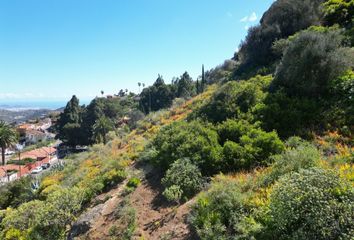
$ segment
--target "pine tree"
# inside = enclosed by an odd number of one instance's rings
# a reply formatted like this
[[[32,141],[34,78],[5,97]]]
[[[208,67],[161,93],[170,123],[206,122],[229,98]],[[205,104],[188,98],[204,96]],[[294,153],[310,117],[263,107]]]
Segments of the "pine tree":
[[[81,139],[80,140],[81,133],[80,131],[82,115],[82,110],[80,106],[79,105],[79,101],[75,94],[67,104],[64,110],[60,115],[59,119],[58,120],[57,127],[58,133],[56,137],[64,142],[68,145],[73,146],[75,146],[79,144]]]
[[[206,84],[205,74],[204,69],[204,65],[202,65],[202,73],[201,88],[201,92],[204,92]]]
[[[199,79],[197,77],[196,84],[196,91],[198,95],[201,91],[200,90],[199,82]]]

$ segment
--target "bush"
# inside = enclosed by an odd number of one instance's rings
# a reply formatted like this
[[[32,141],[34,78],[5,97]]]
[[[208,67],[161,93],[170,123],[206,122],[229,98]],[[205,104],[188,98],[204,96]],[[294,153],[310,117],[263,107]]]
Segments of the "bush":
[[[190,159],[180,159],[175,161],[167,171],[165,176],[162,180],[162,184],[163,184],[165,188],[164,195],[169,199],[172,195],[173,200],[179,200],[182,198],[190,198],[200,191],[202,186],[202,175],[198,167],[191,163]],[[179,199],[176,197],[179,196]]]
[[[224,121],[229,118],[244,118],[246,114],[250,112],[254,106],[262,102],[266,95],[265,91],[273,77],[269,76],[263,77],[257,76],[247,81],[241,81],[237,82],[235,81],[229,82],[223,85],[219,90],[215,92],[210,102],[203,106],[201,108],[197,113],[197,117],[205,117],[207,120],[215,123]]]
[[[218,125],[217,130],[219,137],[220,144],[224,145],[226,141],[240,142],[240,140],[242,136],[247,134],[251,129],[257,127],[252,125],[246,121],[241,120],[239,121],[233,119],[229,119]]]
[[[343,239],[353,239],[354,235],[354,227],[353,223],[354,217],[354,194],[352,186],[342,180],[334,173],[318,169],[311,169],[307,170],[302,170],[298,173],[294,172],[281,178],[274,188],[270,200],[270,214],[272,217],[272,229],[274,229],[273,236],[279,239]]]
[[[293,172],[298,172],[302,169],[308,169],[314,167],[318,167],[320,164],[320,154],[316,147],[309,143],[304,141],[302,141],[297,138],[290,138],[286,144],[289,147],[282,154],[276,155],[272,157],[274,162],[270,169],[270,172],[263,178],[263,183],[267,185],[271,184],[278,180],[282,176],[288,173]]]
[[[333,117],[331,120],[335,123],[336,126],[343,127],[347,126],[351,132],[354,130],[353,121],[354,123],[354,96],[353,98],[354,92],[354,71],[349,71],[344,74],[332,82],[332,93],[335,97],[334,98],[335,105],[332,107]]]
[[[256,119],[262,122],[265,129],[269,131],[275,129],[283,139],[296,134],[309,139],[309,132],[313,132],[320,133],[326,130],[340,129],[344,127],[351,127],[353,119],[353,101],[351,97],[353,89],[353,75],[351,71],[346,71],[354,67],[353,52],[350,48],[343,47],[343,37],[340,31],[332,28],[328,28],[318,27],[309,29],[298,34],[291,39],[289,46],[285,51],[284,56],[281,63],[278,67],[274,80],[271,85],[271,93],[267,95],[263,103],[258,106],[255,111],[256,115]]]
[[[183,192],[180,187],[181,186],[174,185],[172,185],[170,186],[164,190],[163,195],[169,202],[174,202],[179,203],[182,198],[183,194]]]
[[[224,179],[220,178],[213,182],[211,189],[200,194],[196,202],[192,207],[190,222],[195,229],[199,237],[204,240],[235,239],[255,239],[250,237],[254,234],[252,233],[259,231],[260,225],[256,223],[250,214],[251,209],[249,208],[247,194],[243,194],[239,182],[228,179]]]
[[[263,128],[268,131],[276,130],[279,135],[283,138],[287,138],[296,135],[298,135],[309,139],[309,133],[315,129],[323,129],[325,124],[324,123],[323,112],[329,109],[325,109],[319,104],[320,100],[303,97],[289,97],[282,89],[274,93],[269,94],[265,100],[263,105],[259,106],[255,114],[257,119],[261,121]]]
[[[281,153],[284,148],[284,145],[275,132],[265,132],[255,125],[252,125],[244,121],[228,120],[218,126],[218,131],[220,140],[223,145],[223,151],[224,163],[223,170],[228,171],[243,169],[249,169],[256,166],[264,166],[270,163],[270,156]]]
[[[27,164],[36,162],[36,160],[31,158],[24,158],[26,159],[16,160],[11,160],[7,162],[7,164],[11,164],[20,165],[22,166]]]
[[[130,178],[127,184],[127,186],[133,188],[137,188],[139,186],[141,182],[139,178],[133,177],[134,178]]]
[[[193,121],[189,123],[182,121],[178,122],[175,122],[161,129],[161,130],[153,141],[152,147],[153,147],[157,150],[157,154],[154,160],[155,164],[165,170],[167,170],[171,165],[175,161],[182,158],[189,158],[191,162],[200,168],[203,174],[207,175],[215,173],[220,169],[221,151],[221,147],[218,142],[218,136],[212,125],[203,123],[198,121]]]
[[[125,171],[123,170],[119,170],[113,169],[103,174],[102,178],[102,182],[105,188],[108,188],[113,186],[121,182],[125,179],[127,175]]]
[[[289,46],[285,51],[280,64],[277,69],[272,85],[274,89],[284,88],[285,92],[290,96],[310,97],[311,98],[323,97],[329,94],[330,84],[332,81],[354,66],[352,49],[343,47],[343,37],[340,31],[331,29],[324,29],[320,28],[303,31],[299,33],[291,42]]]
[[[9,183],[3,186],[1,186],[0,191],[0,209],[5,209],[9,207],[13,207],[14,208],[20,205],[21,204],[32,200],[35,199],[36,195],[33,191],[31,187],[31,178],[29,177],[25,177],[18,180]]]
[[[329,0],[325,2],[324,7],[325,16],[326,24],[331,25],[335,24],[339,24],[342,26],[346,27],[353,26],[353,21],[354,21],[353,17],[354,13],[354,1],[352,0]]]
[[[20,235],[25,239],[60,239],[64,236],[67,225],[71,223],[75,218],[75,216],[80,210],[84,195],[82,190],[78,188],[73,188],[71,189],[61,189],[50,194],[45,202],[36,200],[22,204],[16,209],[8,209],[1,223],[2,230],[1,235],[5,236],[9,236],[9,234],[15,232]]]

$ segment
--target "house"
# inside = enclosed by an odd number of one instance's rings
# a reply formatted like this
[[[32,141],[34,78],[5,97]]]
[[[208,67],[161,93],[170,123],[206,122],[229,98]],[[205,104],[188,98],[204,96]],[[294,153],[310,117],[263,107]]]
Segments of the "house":
[[[50,118],[46,118],[41,120],[40,121],[37,125],[37,130],[43,131],[47,131],[52,125],[52,122]]]
[[[19,141],[22,143],[31,144],[36,144],[36,143],[52,139],[54,138],[53,134],[49,133],[48,130],[52,125],[52,122],[50,118],[46,118],[41,120],[37,123],[32,123],[34,124],[28,123],[22,124],[17,127],[17,133],[18,131],[20,137]]]
[[[27,131],[35,130],[35,128],[36,128],[34,124],[25,123],[20,125],[16,129],[19,134],[19,142],[22,143],[26,142],[26,135]]]
[[[36,130],[27,130],[25,134],[25,142],[29,144],[34,144],[45,141],[48,139],[46,133]]]
[[[2,183],[6,183],[18,179],[18,175],[19,169],[20,166],[12,164],[8,164],[10,165],[1,166],[0,169],[0,184]]]
[[[35,149],[21,154],[21,159],[29,158],[34,159],[38,161],[42,161],[46,158],[48,158],[50,160],[56,159],[57,150],[53,147],[44,147],[36,149]]]
[[[36,160],[36,161],[28,163],[24,165],[15,164],[20,159],[14,159],[14,164],[8,164],[4,166],[0,166],[0,185],[8,182],[13,181],[22,177],[30,174],[33,169],[45,163],[52,163],[57,160],[57,152],[56,148],[52,147],[44,147],[25,152],[20,155],[22,160],[26,158],[30,158]]]

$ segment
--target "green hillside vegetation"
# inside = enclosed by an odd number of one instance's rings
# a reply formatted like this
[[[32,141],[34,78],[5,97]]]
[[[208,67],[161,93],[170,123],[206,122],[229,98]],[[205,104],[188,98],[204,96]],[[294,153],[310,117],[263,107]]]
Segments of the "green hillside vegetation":
[[[1,210],[0,238],[10,240],[65,239],[74,221],[85,208],[94,205],[94,197],[122,183],[129,176],[132,163],[152,166],[161,174],[160,181],[165,202],[178,208],[188,201],[192,204],[187,222],[198,239],[212,240],[251,239],[269,240],[273,239],[296,240],[354,239],[354,24],[354,0],[277,0],[262,17],[260,24],[250,29],[234,58],[204,73],[194,82],[187,72],[167,85],[160,75],[153,86],[144,88],[139,96],[122,94],[118,99],[96,98],[87,106],[80,106],[77,97],[72,97],[57,123],[58,137],[70,146],[92,144],[88,152],[70,156],[66,161],[66,166],[52,171],[41,179],[40,187],[36,192],[28,188],[29,180],[24,180],[2,187],[0,201]],[[126,222],[116,226],[122,239],[133,239],[133,234],[137,226],[135,222],[134,204],[130,203]],[[132,192],[140,185],[140,179],[130,178],[127,189]],[[128,124],[119,124],[124,116],[129,116]],[[9,193],[18,191],[23,188],[22,194],[14,195]]]

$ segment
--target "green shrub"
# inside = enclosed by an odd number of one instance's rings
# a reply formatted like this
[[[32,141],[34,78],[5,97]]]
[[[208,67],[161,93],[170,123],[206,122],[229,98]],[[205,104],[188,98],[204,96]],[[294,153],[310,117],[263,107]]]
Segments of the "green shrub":
[[[238,143],[231,141],[226,141],[223,147],[223,169],[230,171],[241,170],[239,169],[245,168],[251,164],[246,158],[245,160],[246,153],[246,149],[244,148]]]
[[[218,125],[217,130],[219,136],[219,140],[222,145],[227,141],[240,142],[240,138],[244,135],[246,135],[251,129],[255,127],[246,121],[242,120],[238,121],[233,119],[229,119]]]
[[[282,176],[288,173],[293,172],[298,172],[302,169],[308,169],[314,167],[320,166],[320,154],[316,147],[309,143],[301,140],[297,138],[290,138],[286,144],[289,147],[282,154],[276,155],[272,157],[274,162],[270,169],[270,172],[263,178],[263,183],[267,185],[271,184],[277,180]]]
[[[113,169],[103,174],[102,178],[102,182],[105,188],[108,188],[117,184],[121,182],[125,179],[127,175],[125,171],[123,170],[119,170]]]
[[[156,149],[152,146],[149,144],[145,147],[144,151],[140,153],[138,160],[140,162],[150,162],[154,160],[157,157],[158,153]]]
[[[183,194],[183,191],[182,191],[180,186],[176,185],[172,185],[168,187],[163,191],[163,195],[168,201],[173,202],[179,203],[182,198]]]
[[[352,57],[350,48],[343,48],[343,37],[340,31],[331,29],[318,31],[310,29],[299,33],[290,44],[288,48],[286,49],[280,65],[278,67],[272,86],[276,88],[283,87],[286,93],[291,96],[300,96],[314,98],[328,94],[329,90],[330,82],[352,68],[354,64]]]
[[[195,229],[201,240],[216,240],[223,239],[227,240],[232,239],[255,239],[251,236],[259,231],[261,226],[255,221],[251,215],[251,210],[248,204],[248,195],[243,193],[241,190],[241,186],[238,182],[227,179],[220,179],[213,182],[211,189],[199,195],[197,201],[192,207],[190,222]]]
[[[334,103],[329,114],[332,114],[329,117],[332,124],[333,125],[341,128],[342,132],[347,135],[354,131],[354,125],[353,127],[354,117],[354,96],[353,98],[354,92],[354,71],[349,71],[344,74],[332,82],[332,86],[331,91],[334,96]],[[347,128],[347,131],[344,129]]]
[[[72,188],[70,189],[60,189],[50,194],[45,202],[36,200],[22,204],[16,209],[8,209],[5,216],[2,220],[1,225],[2,235],[7,237],[7,234],[15,229],[24,234],[29,234],[25,239],[60,239],[64,236],[67,225],[71,223],[75,219],[75,215],[80,211],[84,196],[82,189],[76,188]]]
[[[290,136],[297,135],[308,138],[310,132],[322,132],[327,129],[339,128],[345,125],[350,125],[350,121],[352,114],[352,99],[347,97],[350,95],[347,86],[341,89],[340,85],[335,82],[339,78],[354,66],[353,50],[345,45],[344,37],[342,32],[336,28],[312,27],[293,36],[284,52],[281,62],[277,68],[274,79],[271,84],[271,92],[257,109],[256,119],[263,122],[263,127],[267,130],[271,130],[276,129],[280,136],[286,138]]]
[[[245,121],[238,121],[229,119],[218,126],[219,138],[222,145],[223,143],[223,168],[224,172],[242,169],[249,169],[256,166],[262,165],[266,165],[270,163],[270,156],[281,153],[284,148],[284,145],[275,132],[265,132],[255,125],[251,125]]]
[[[8,207],[16,207],[23,203],[30,201],[36,198],[36,194],[34,192],[31,187],[31,178],[29,177],[25,177],[18,180],[9,183],[5,185],[0,187],[0,209],[5,209]]]
[[[193,164],[197,165],[201,169],[202,173],[207,175],[215,173],[220,169],[221,151],[221,147],[218,142],[218,136],[212,125],[203,123],[198,121],[193,121],[189,123],[182,121],[178,122],[175,122],[161,129],[157,136],[153,142],[153,147],[157,150],[157,154],[154,160],[155,164],[165,170],[169,168],[172,163],[181,158],[189,158]]]
[[[346,27],[353,26],[354,18],[353,20],[354,10],[354,1],[352,0],[327,0],[324,5],[324,9],[326,24],[331,25],[335,24],[339,24],[342,26]]]
[[[262,124],[262,128],[268,131],[276,130],[279,135],[283,138],[287,138],[296,135],[308,138],[311,131],[315,129],[323,129],[325,124],[324,122],[323,113],[328,110],[323,107],[319,99],[313,99],[306,97],[290,97],[282,90],[277,91],[277,92],[269,94],[262,105],[259,105],[255,112],[256,117]]]
[[[139,178],[133,177],[134,178],[130,178],[127,184],[127,186],[133,188],[137,188],[139,186],[141,182]]]
[[[319,239],[354,239],[354,227],[353,223],[354,217],[354,196],[353,187],[339,178],[336,174],[324,170],[316,169],[309,169],[291,173],[281,178],[274,188],[270,198],[270,214],[272,217],[272,224],[271,228],[274,236],[278,239]]]
[[[247,113],[251,112],[252,108],[263,101],[266,96],[265,90],[266,90],[272,78],[271,76],[262,77],[257,75],[255,78],[252,78],[247,81],[238,81],[240,82],[232,81],[227,83],[222,86],[219,90],[215,92],[210,102],[201,107],[197,112],[196,117],[205,117],[207,120],[215,123],[224,121],[229,118],[245,118]]]
[[[163,194],[168,198],[171,198],[172,195],[175,196],[173,200],[179,200],[182,198],[189,198],[195,195],[199,191],[201,190],[202,184],[202,175],[198,167],[191,163],[190,159],[180,159],[175,161],[167,171],[165,176],[162,180],[162,183],[166,189]],[[179,195],[179,198],[175,197]]]
[[[11,164],[20,165],[22,166],[27,164],[36,162],[36,160],[31,158],[24,158],[26,159],[16,160],[11,160],[7,162],[7,164]]]

